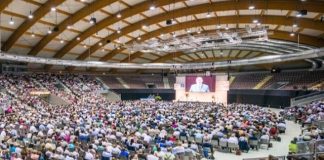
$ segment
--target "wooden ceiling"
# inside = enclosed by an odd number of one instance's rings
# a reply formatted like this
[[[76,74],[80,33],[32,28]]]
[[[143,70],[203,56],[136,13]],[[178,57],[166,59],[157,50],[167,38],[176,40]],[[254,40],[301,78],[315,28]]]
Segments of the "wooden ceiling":
[[[248,51],[255,56],[239,56],[245,52],[229,50],[227,56],[221,56],[215,51],[208,53],[193,53],[197,56],[178,53],[164,55],[158,54],[150,54],[138,52],[132,53],[126,49],[117,47],[121,44],[147,40],[153,38],[159,39],[162,34],[166,36],[171,33],[175,33],[180,36],[186,34],[186,30],[209,32],[214,32],[217,24],[234,28],[243,28],[247,25],[256,26],[251,22],[256,19],[273,32],[269,37],[273,39],[296,42],[316,47],[324,47],[324,24],[321,20],[324,12],[324,2],[319,0],[309,0],[305,1],[297,0],[1,0],[0,6],[1,18],[1,25],[0,23],[2,50],[10,53],[35,56],[60,58],[64,59],[95,60],[113,62],[132,62],[136,63],[177,62],[195,62],[214,61],[255,57],[268,54],[263,52]],[[30,64],[30,68],[57,69],[66,69],[71,71],[77,68],[70,67]],[[308,14],[301,17],[296,17],[297,12],[302,9],[307,10]],[[164,23],[169,19],[174,19],[174,25],[168,25]],[[98,21],[94,24],[88,23],[93,16]],[[290,32],[295,32],[297,36],[290,36]],[[251,5],[256,7],[252,10],[248,9]],[[234,56],[229,53],[238,52]],[[15,24],[9,24],[12,20]],[[34,18],[29,18],[31,14]],[[57,27],[57,31],[52,30]]]

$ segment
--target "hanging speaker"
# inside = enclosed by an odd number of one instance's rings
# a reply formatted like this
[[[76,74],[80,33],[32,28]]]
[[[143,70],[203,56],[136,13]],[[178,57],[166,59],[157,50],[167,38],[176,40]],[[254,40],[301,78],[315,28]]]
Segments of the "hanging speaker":
[[[172,25],[172,21],[173,20],[170,19],[166,20],[166,25]]]

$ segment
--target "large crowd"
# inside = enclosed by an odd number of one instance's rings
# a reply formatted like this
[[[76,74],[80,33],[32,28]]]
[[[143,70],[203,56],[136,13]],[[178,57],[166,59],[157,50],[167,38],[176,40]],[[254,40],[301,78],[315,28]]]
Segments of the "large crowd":
[[[258,145],[252,142],[263,142],[268,146],[270,139],[278,137],[279,131],[286,128],[284,117],[276,114],[268,109],[252,105],[234,104],[226,105],[210,103],[158,102],[136,101],[108,102],[98,91],[102,89],[101,85],[95,80],[86,76],[36,74],[38,75],[0,75],[0,84],[2,90],[0,97],[1,107],[4,114],[0,114],[0,158],[27,159],[65,159],[69,160],[78,159],[92,160],[97,159],[107,160],[114,159],[142,159],[155,160],[182,159],[186,156],[211,158],[215,149],[228,149],[239,155],[241,151],[247,152],[251,149],[258,149]],[[51,105],[38,96],[29,93],[36,90],[46,90],[69,102],[69,105]],[[62,88],[57,86],[61,84]]]
[[[296,122],[301,124],[301,132],[298,136],[293,139],[289,145],[289,150],[290,154],[305,154],[319,152],[324,152],[324,131],[323,133],[324,127],[324,101],[317,101],[312,103],[304,105],[287,108],[280,113],[288,119]],[[324,154],[317,155],[323,159],[324,159]]]

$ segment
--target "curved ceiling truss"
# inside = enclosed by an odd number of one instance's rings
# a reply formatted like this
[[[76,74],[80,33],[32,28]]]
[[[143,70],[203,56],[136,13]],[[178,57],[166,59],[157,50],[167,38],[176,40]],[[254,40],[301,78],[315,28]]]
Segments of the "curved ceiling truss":
[[[324,23],[319,20],[324,12],[324,2],[320,1],[310,1],[302,2],[298,0],[294,1],[284,0],[265,1],[261,0],[247,1],[232,1],[202,0],[197,3],[197,0],[140,0],[136,3],[131,4],[130,2],[123,0],[76,0],[72,3],[80,3],[84,6],[72,12],[67,12],[64,7],[66,0],[48,1],[42,3],[32,0],[24,0],[24,2],[38,5],[38,8],[33,11],[33,18],[29,19],[25,15],[25,20],[15,28],[11,28],[1,24],[0,29],[4,29],[12,32],[4,41],[1,50],[8,51],[16,46],[30,47],[26,54],[35,56],[40,54],[43,50],[55,52],[54,54],[46,57],[63,58],[68,54],[72,54],[72,50],[78,50],[73,59],[80,60],[86,60],[101,49],[105,48],[105,54],[101,53],[101,56],[97,56],[98,61],[105,61],[112,60],[116,55],[122,54],[130,56],[116,60],[122,62],[130,62],[134,59],[139,58],[144,54],[140,52],[132,53],[126,53],[125,49],[117,47],[106,47],[111,43],[117,45],[121,43],[131,43],[135,41],[144,41],[153,38],[159,38],[161,33],[166,34],[194,28],[199,28],[206,33],[211,31],[204,28],[215,24],[223,25],[233,24],[237,28],[244,24],[255,25],[251,22],[256,19],[264,26],[271,25],[275,25],[275,28],[271,28],[271,33],[270,38],[287,41],[297,42],[308,45],[303,47],[311,49],[309,46],[320,47],[324,47],[324,42],[322,38],[324,35]],[[33,42],[31,46],[18,44],[20,38],[30,34],[30,29],[36,25],[40,21],[45,21],[54,6],[63,13],[68,17],[53,25],[49,22],[43,22],[44,24],[48,23],[52,29],[57,28],[54,33],[39,35],[40,39],[37,43]],[[245,49],[264,51],[268,49],[272,49],[266,53],[286,53],[298,51],[293,46],[284,48],[275,44],[262,44],[262,47],[255,47],[256,44],[248,44],[231,48],[240,50]],[[89,21],[89,16],[94,17],[99,11],[105,14],[104,18],[97,17],[97,23],[76,31],[68,26],[75,25]],[[0,5],[0,11],[12,17],[16,16],[23,18],[24,16],[7,6],[14,2],[10,0],[3,0]],[[61,39],[59,37],[67,31],[73,31],[75,34],[59,46],[51,47],[52,43]],[[315,16],[308,16],[296,18],[296,11],[304,9]],[[292,26],[295,23],[299,26],[291,31],[298,33],[298,38],[289,36],[290,30],[285,29]],[[159,57],[150,62],[163,62],[170,59],[170,55],[157,56]],[[162,22],[173,18],[174,25],[162,25]],[[100,36],[96,34],[106,30],[111,31],[110,33]],[[124,37],[128,37],[128,41],[122,42],[115,42]],[[255,12],[247,9],[252,3],[255,7]],[[87,45],[84,45],[90,38],[97,40]],[[149,27],[154,25],[159,27],[152,29],[144,29],[143,26]],[[116,33],[116,28],[110,27],[115,25],[119,26],[120,33]],[[214,16],[207,18],[201,15],[212,14]],[[138,31],[142,33],[137,35],[131,34]],[[133,21],[133,17],[143,17]],[[235,15],[225,13],[234,11]],[[50,64],[44,68],[51,69]],[[149,10],[153,4],[155,9]],[[28,7],[26,7],[27,13],[29,13]],[[80,49],[84,46],[88,49]],[[108,8],[115,11],[110,12]],[[121,23],[126,24],[122,27]],[[320,34],[316,35],[315,31]],[[117,5],[119,9],[116,11]],[[185,21],[181,20],[185,17]],[[190,16],[190,20],[186,19]]]

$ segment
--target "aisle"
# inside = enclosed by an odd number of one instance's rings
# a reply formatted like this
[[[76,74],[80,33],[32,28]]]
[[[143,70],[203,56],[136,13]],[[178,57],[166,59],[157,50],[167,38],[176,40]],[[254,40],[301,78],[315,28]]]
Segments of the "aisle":
[[[290,121],[286,121],[287,125],[287,129],[285,134],[281,134],[280,136],[282,140],[281,142],[270,141],[273,143],[273,148],[269,148],[269,150],[264,149],[260,149],[259,151],[252,150],[254,151],[249,151],[249,153],[242,153],[242,155],[238,156],[233,153],[224,153],[216,151],[214,154],[216,160],[241,160],[244,158],[251,158],[266,157],[270,154],[276,156],[280,156],[287,155],[288,151],[288,146],[290,142],[293,138],[297,136],[301,133],[301,129],[300,125]],[[277,111],[279,110],[274,110]]]

